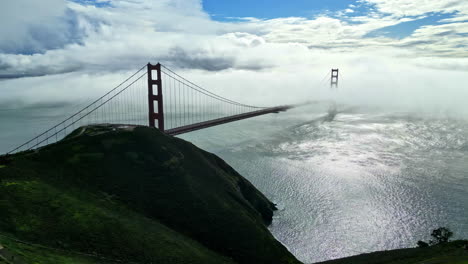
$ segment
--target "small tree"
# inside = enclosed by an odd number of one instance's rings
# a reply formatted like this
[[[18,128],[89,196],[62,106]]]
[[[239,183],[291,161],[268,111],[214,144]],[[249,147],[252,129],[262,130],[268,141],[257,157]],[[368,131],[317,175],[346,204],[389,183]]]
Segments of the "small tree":
[[[431,240],[427,243],[423,241],[418,241],[417,243],[418,247],[422,248],[430,246],[449,242],[449,239],[453,236],[453,232],[448,228],[444,227],[440,227],[438,228],[433,230],[431,234],[431,235],[434,239],[435,240]]]
[[[439,227],[439,228],[432,231],[431,236],[435,239],[428,242],[432,245],[440,244],[443,243],[447,243],[452,236],[453,236],[453,232],[448,228],[444,227]]]

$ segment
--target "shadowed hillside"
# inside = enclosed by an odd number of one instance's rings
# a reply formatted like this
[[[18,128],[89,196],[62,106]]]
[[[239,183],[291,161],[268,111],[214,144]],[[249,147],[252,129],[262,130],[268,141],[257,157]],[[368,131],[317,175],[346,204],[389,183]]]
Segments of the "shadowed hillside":
[[[0,243],[13,253],[24,259],[38,263],[67,263],[56,259],[69,258],[71,263],[88,263],[120,260],[124,262],[151,263],[299,263],[270,233],[266,227],[271,222],[274,206],[251,184],[218,157],[202,150],[183,140],[167,136],[154,129],[139,127],[91,126],[78,129],[63,140],[35,151],[22,153],[2,159],[0,171],[0,233],[9,237],[0,237]],[[98,256],[75,259],[77,255],[69,252],[75,252]],[[13,240],[18,239],[39,245],[24,245]],[[63,250],[42,250],[40,246]]]
[[[401,249],[377,252],[345,258],[317,263],[318,264],[468,264],[468,249],[467,251],[468,241],[464,240],[456,241],[423,248],[415,248]]]

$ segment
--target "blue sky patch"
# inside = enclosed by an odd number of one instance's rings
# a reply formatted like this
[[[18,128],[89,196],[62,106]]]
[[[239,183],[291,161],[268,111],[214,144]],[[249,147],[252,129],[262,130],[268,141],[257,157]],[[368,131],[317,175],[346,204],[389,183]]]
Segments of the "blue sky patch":
[[[231,1],[209,0],[203,0],[203,7],[205,11],[211,15],[214,20],[222,21],[231,20],[231,18],[242,17],[253,17],[261,19],[270,19],[284,17],[305,17],[309,18],[321,14],[328,12],[335,12],[341,10],[347,9],[350,4],[354,4],[357,5],[355,0],[351,1],[347,0],[323,1],[305,0],[292,0],[288,1],[282,0],[241,0]]]
[[[212,19],[219,21],[229,21],[238,20],[238,18],[252,17],[260,19],[269,19],[289,17],[305,17],[311,19],[321,15],[337,18],[350,24],[357,24],[362,23],[351,20],[353,17],[366,16],[372,13],[378,13],[384,16],[389,14],[383,14],[378,12],[374,4],[355,0],[351,1],[347,0],[325,1],[303,0],[292,0],[288,1],[280,0],[241,0],[231,1],[209,0],[202,0],[204,10],[212,16]],[[438,25],[440,20],[454,17],[457,13],[429,13],[423,18],[412,20],[414,21],[405,22],[392,26],[380,28],[369,33],[364,37],[387,37],[397,39],[401,39],[411,35],[417,29],[426,25]]]
[[[106,7],[111,6],[111,5],[110,1],[106,1],[90,0],[72,0],[70,1],[75,2],[84,5],[92,5],[98,7]]]
[[[455,13],[446,14],[442,13],[433,13],[429,14],[424,18],[398,24],[393,26],[385,27],[370,32],[364,36],[369,38],[374,37],[386,37],[398,39],[401,39],[411,35],[415,30],[423,26],[428,25],[435,25],[442,24],[440,20],[454,17]]]

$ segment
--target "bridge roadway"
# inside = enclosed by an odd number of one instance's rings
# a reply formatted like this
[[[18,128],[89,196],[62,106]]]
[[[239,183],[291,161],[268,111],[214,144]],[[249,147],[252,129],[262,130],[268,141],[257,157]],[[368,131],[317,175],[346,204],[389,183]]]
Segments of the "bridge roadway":
[[[241,114],[220,118],[202,122],[184,126],[179,127],[165,130],[164,133],[171,135],[177,135],[194,131],[214,126],[236,121],[253,117],[273,113],[277,113],[285,111],[294,107],[293,105],[283,105],[285,106],[280,106],[268,108]]]

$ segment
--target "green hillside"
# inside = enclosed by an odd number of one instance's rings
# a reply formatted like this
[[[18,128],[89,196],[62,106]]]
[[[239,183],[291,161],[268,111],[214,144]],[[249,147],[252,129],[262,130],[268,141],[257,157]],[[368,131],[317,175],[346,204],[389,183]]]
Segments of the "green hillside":
[[[377,252],[340,259],[322,262],[316,264],[468,264],[468,241],[464,240],[455,241],[447,243],[424,248],[415,248],[401,249]]]
[[[139,263],[299,263],[270,233],[266,226],[271,222],[274,206],[255,187],[242,177],[221,159],[182,140],[164,135],[157,130],[143,127],[92,126],[78,129],[58,143],[33,151],[18,154],[2,159],[0,171],[0,235],[0,242],[7,250],[29,263],[99,263],[108,262]],[[26,241],[33,245],[19,244],[15,239]]]

